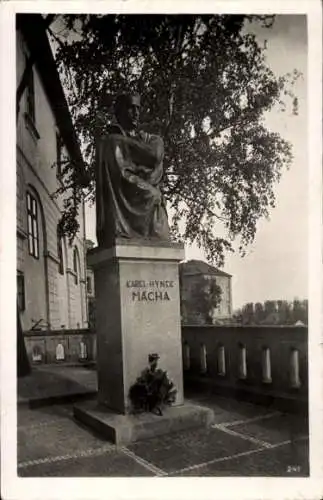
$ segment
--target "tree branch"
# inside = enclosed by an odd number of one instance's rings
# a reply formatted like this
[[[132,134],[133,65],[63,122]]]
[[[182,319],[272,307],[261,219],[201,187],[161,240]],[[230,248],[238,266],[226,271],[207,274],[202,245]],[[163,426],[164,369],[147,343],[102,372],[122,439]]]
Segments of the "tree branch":
[[[204,205],[202,205],[203,210],[213,217],[214,217],[223,222],[227,221],[230,219],[219,215],[212,210],[208,207]],[[189,201],[190,202],[194,205],[200,205],[193,196],[181,195],[180,192],[177,191],[177,195],[181,196],[183,201],[185,202]],[[175,194],[175,193],[176,192],[172,193]]]
[[[168,119],[165,130],[164,135],[165,136],[167,135],[170,127],[173,115],[174,103],[174,94],[175,88],[173,84],[171,82],[170,88],[170,92],[168,108]],[[175,49],[174,62],[175,60],[174,68],[174,72],[176,73],[178,66],[178,61],[175,59],[179,57],[180,48],[183,42],[183,37],[182,26],[180,25],[178,29],[176,46]]]

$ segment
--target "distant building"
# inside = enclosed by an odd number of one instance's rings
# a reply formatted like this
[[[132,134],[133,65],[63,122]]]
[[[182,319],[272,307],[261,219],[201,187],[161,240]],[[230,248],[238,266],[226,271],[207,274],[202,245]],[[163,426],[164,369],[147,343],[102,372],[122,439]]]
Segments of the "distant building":
[[[86,284],[88,309],[89,323],[89,327],[94,330],[95,328],[95,315],[96,311],[95,306],[95,292],[94,273],[93,269],[87,265],[86,278]],[[86,242],[86,250],[87,252],[94,247],[94,242],[87,239]]]
[[[232,302],[231,279],[231,275],[216,268],[200,260],[191,260],[180,264],[181,301],[182,315],[182,322],[188,324],[202,324],[206,321],[198,307],[198,303],[194,301],[193,297],[199,287],[205,287],[206,283],[213,279],[221,289],[221,300],[217,307],[212,312],[212,320],[213,324],[226,322],[232,317]]]
[[[23,330],[38,329],[65,329],[86,328],[88,323],[87,312],[86,288],[84,207],[81,207],[79,217],[80,230],[71,246],[65,237],[59,237],[58,224],[63,206],[63,198],[53,199],[52,195],[60,184],[61,166],[62,158],[66,156],[82,165],[82,157],[67,104],[46,33],[42,16],[37,14],[18,14],[17,18],[16,35],[16,67],[17,89],[21,82],[28,61],[33,63],[31,71],[28,75],[26,87],[20,101],[17,123],[17,294]]]

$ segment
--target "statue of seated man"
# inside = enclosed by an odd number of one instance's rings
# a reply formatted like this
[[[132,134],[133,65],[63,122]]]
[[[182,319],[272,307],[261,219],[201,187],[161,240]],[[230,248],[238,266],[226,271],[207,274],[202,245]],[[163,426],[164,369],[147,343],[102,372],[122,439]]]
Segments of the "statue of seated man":
[[[141,239],[151,239],[169,241],[170,237],[165,201],[159,187],[163,174],[163,162],[164,148],[162,139],[158,136],[137,130],[139,120],[140,100],[139,95],[122,95],[117,98],[115,105],[115,115],[117,122],[109,127],[109,133],[101,137],[97,144],[96,157],[96,194],[97,236],[99,246],[107,248],[113,246],[116,238]]]

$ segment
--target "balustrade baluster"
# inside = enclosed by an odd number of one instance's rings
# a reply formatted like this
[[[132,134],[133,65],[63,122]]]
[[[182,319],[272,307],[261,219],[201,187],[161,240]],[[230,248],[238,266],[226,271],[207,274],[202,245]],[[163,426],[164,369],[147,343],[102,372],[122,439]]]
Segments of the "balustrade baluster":
[[[200,351],[200,369],[201,373],[206,373],[207,371],[207,367],[206,350],[206,346],[203,344],[201,344]]]
[[[299,351],[296,349],[292,349],[290,357],[290,376],[291,386],[294,388],[299,388],[301,385],[300,377],[299,372]]]
[[[264,383],[270,383],[272,382],[271,371],[271,363],[270,350],[268,347],[264,347],[262,351],[262,379]]]
[[[247,361],[246,348],[244,345],[240,345],[240,351],[239,370],[239,378],[242,379],[246,379],[247,377]]]
[[[225,352],[225,347],[223,346],[219,346],[217,350],[217,354],[218,370],[218,375],[225,376],[226,372]]]
[[[188,343],[186,342],[185,342],[183,347],[184,355],[184,360],[183,366],[184,364],[184,370],[189,370],[190,368],[190,347]]]

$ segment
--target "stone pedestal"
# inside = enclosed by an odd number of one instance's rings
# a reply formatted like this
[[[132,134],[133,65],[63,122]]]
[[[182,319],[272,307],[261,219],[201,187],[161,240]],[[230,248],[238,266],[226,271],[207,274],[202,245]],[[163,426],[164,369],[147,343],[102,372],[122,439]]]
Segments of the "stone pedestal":
[[[184,404],[179,280],[178,263],[185,258],[183,245],[165,242],[156,244],[140,241],[118,240],[115,246],[109,249],[93,249],[88,256],[88,263],[94,271],[95,281],[98,387],[98,402],[81,403],[74,408],[75,417],[94,428],[117,443],[125,443],[133,440],[194,426],[203,425],[212,421],[211,410]],[[148,414],[141,417],[130,415],[129,390],[143,370],[148,366],[148,356],[152,353],[158,353],[160,358],[157,366],[166,371],[177,391],[176,400],[172,408],[167,409],[164,417]]]
[[[148,354],[157,352],[160,357],[158,366],[167,372],[177,390],[176,404],[183,404],[183,387],[180,306],[178,264],[184,257],[183,245],[167,243],[163,246],[139,244],[120,241],[113,248],[93,251],[89,257],[89,264],[93,267],[95,278],[97,346],[97,354],[99,402],[117,412],[127,414],[130,408],[128,396],[130,387],[148,364]]]
[[[214,420],[214,415],[211,409],[191,404],[186,404],[164,408],[162,417],[153,413],[144,413],[133,415],[130,414],[126,415],[119,414],[112,411],[94,401],[88,401],[74,405],[74,416],[84,424],[86,424],[103,437],[119,446],[123,446],[133,442],[184,430],[211,425]]]

